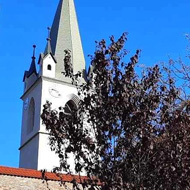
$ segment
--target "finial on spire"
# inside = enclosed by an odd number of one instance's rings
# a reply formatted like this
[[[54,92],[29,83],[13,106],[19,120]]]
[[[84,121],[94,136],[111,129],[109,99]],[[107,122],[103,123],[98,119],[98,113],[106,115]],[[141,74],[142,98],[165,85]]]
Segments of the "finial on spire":
[[[48,31],[48,36],[47,41],[50,41],[52,39],[50,38],[51,28],[49,27],[47,27]]]
[[[33,45],[33,52],[32,61],[30,67],[28,71],[25,71],[23,82],[25,79],[26,76],[27,78],[34,73],[37,75],[37,73],[35,61],[36,57],[35,56],[36,45]]]
[[[35,57],[35,53],[36,45],[33,45],[33,54],[32,59],[33,59],[37,58]]]

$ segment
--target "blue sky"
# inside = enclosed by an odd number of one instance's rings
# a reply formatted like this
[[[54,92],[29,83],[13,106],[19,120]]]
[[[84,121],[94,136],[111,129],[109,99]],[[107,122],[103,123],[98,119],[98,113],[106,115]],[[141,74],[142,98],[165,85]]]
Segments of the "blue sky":
[[[185,34],[190,33],[190,0],[143,0],[116,0],[89,0],[75,0],[83,46],[87,65],[88,66],[90,61],[87,54],[93,54],[95,47],[95,40],[107,39],[112,35],[118,37],[124,32],[129,32],[127,46],[127,49],[133,54],[137,48],[142,50],[140,63],[150,66],[163,61],[167,62],[169,56],[176,59],[180,56],[185,58],[187,42],[185,38]],[[47,26],[51,26],[58,2],[58,0],[51,1],[43,0],[0,0],[0,62],[1,66],[0,83],[1,84],[0,95],[0,165],[18,167],[19,151],[22,111],[22,101],[19,99],[23,92],[23,84],[22,82],[24,71],[28,69],[31,62],[32,50],[32,45],[37,44],[37,57],[45,48],[47,33]]]

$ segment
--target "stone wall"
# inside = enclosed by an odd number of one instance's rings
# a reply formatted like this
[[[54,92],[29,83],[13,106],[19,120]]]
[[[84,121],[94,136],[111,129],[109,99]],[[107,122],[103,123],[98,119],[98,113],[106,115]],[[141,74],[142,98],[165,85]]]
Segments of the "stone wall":
[[[48,181],[47,183],[40,179],[30,178],[13,176],[5,175],[0,175],[0,190],[72,190],[72,186],[73,187],[71,183],[67,183],[63,186],[64,185],[60,186],[60,182],[58,181]]]

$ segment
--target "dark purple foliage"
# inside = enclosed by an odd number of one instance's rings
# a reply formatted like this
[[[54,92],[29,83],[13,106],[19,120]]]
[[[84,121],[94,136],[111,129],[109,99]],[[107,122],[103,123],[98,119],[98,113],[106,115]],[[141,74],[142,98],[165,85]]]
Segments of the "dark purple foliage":
[[[124,48],[127,39],[124,33],[116,42],[113,36],[109,45],[103,40],[96,44],[96,50],[93,56],[91,56],[91,67],[88,80],[83,84],[79,84],[77,80],[81,74],[72,75],[72,69],[67,69],[66,75],[72,78],[73,84],[77,88],[80,101],[77,109],[71,109],[70,114],[65,114],[63,107],[56,111],[51,109],[51,103],[47,102],[44,106],[42,117],[43,121],[50,133],[50,141],[51,147],[58,155],[60,159],[60,169],[69,172],[69,166],[66,161],[68,154],[72,152],[76,155],[75,160],[75,170],[79,173],[84,169],[91,180],[87,183],[95,190],[97,181],[93,178],[99,179],[102,185],[98,188],[109,190],[128,190],[147,189],[154,190],[190,189],[190,121],[188,113],[186,109],[178,109],[180,102],[179,91],[176,87],[175,82],[169,75],[161,73],[161,69],[158,65],[143,71],[141,75],[136,72],[136,66],[138,62],[140,52],[138,49],[135,55],[131,58],[129,63],[125,63],[125,59],[127,52]],[[66,52],[65,65],[69,66],[71,61],[69,51]],[[67,144],[66,150],[64,151],[65,144]]]

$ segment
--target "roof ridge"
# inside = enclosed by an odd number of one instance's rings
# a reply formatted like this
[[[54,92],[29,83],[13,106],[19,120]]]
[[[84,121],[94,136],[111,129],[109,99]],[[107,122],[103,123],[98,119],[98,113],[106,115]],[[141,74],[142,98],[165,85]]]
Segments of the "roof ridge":
[[[0,166],[0,175],[5,175],[21,177],[31,178],[40,179],[44,179],[54,181],[61,181],[59,180],[66,182],[73,182],[71,181],[75,180],[80,183],[86,181],[84,180],[88,180],[88,177],[86,176],[73,175],[67,174],[58,174],[50,172],[44,172],[32,169],[16,168],[12,167]]]

